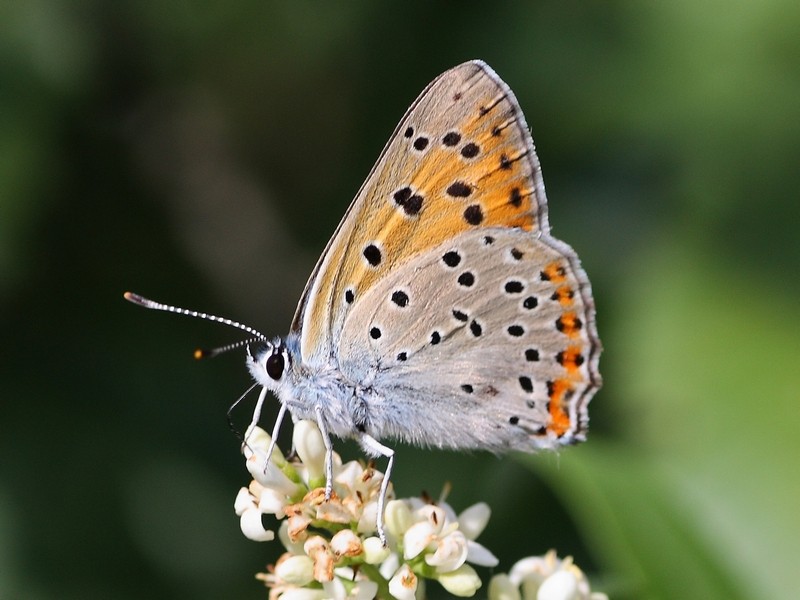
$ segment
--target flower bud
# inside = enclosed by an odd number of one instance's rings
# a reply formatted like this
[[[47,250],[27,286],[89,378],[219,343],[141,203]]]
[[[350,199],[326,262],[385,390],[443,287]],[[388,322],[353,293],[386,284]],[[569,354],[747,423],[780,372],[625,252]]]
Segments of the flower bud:
[[[316,487],[317,483],[325,480],[325,465],[326,449],[322,435],[316,423],[309,420],[302,420],[294,424],[293,441],[296,452],[307,469],[310,488]]]
[[[387,531],[397,538],[401,538],[408,529],[415,521],[413,516],[406,503],[401,500],[393,500],[386,505],[385,512],[385,524]]]
[[[368,538],[363,541],[364,560],[367,564],[371,564],[373,565],[382,563],[389,555],[391,551],[388,547],[384,546],[382,542],[378,537],[373,536]]]
[[[338,532],[331,538],[330,547],[337,561],[341,556],[352,557],[357,556],[363,553],[361,540],[352,530],[346,529]]]
[[[554,573],[543,582],[538,591],[537,596],[537,600],[579,600],[580,596],[578,588],[578,582],[576,576],[570,571],[561,570]]]
[[[481,581],[474,569],[468,565],[465,564],[455,570],[447,573],[440,574],[437,578],[439,582],[447,591],[456,596],[463,597],[469,597],[474,595],[481,585]]]
[[[310,557],[303,555],[291,556],[284,560],[278,562],[275,567],[275,574],[282,580],[293,585],[303,586],[309,583],[313,580],[313,571],[314,563]]]
[[[521,600],[521,595],[518,587],[513,584],[507,574],[500,574],[495,576],[490,580],[488,588],[488,600]]]

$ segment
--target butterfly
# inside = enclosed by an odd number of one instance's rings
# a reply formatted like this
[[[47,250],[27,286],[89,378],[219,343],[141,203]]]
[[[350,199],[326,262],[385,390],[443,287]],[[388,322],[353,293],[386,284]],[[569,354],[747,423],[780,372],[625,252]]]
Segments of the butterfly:
[[[255,335],[259,348],[247,357],[248,369],[261,390],[250,432],[269,391],[281,402],[274,433],[288,410],[294,420],[311,419],[317,423],[326,445],[326,497],[330,497],[333,476],[331,436],[356,439],[367,455],[388,458],[378,508],[377,531],[384,541],[383,510],[395,453],[386,440],[440,448],[499,451],[551,449],[585,440],[588,421],[587,405],[601,385],[598,363],[601,351],[590,284],[573,248],[551,236],[541,170],[529,130],[513,92],[488,65],[475,59],[450,69],[431,82],[408,109],[320,257],[301,298],[288,335],[271,339],[235,321],[157,303],[127,292],[126,298],[143,306],[221,321]]]

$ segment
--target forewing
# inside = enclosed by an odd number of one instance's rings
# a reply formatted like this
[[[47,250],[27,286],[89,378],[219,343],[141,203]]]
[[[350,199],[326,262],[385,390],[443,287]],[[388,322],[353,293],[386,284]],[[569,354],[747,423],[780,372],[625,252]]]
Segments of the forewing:
[[[545,198],[537,160],[528,130],[513,93],[486,64],[474,60],[445,72],[427,87],[404,116],[323,253],[306,288],[295,315],[292,330],[300,332],[302,360],[310,365],[325,365],[336,359],[338,341],[349,312],[379,283],[405,262],[465,233],[487,227],[513,227],[534,234],[548,235]]]

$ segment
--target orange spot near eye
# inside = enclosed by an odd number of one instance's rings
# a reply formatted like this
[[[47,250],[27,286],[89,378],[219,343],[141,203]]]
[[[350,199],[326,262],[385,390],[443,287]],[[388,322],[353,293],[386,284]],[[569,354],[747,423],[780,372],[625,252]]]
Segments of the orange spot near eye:
[[[570,419],[568,414],[564,407],[564,403],[568,394],[572,392],[572,387],[568,380],[564,379],[556,379],[558,380],[548,382],[549,410],[551,421],[547,428],[560,437],[570,429]]]
[[[540,276],[543,281],[549,281],[556,285],[564,282],[566,278],[566,273],[564,268],[557,262],[553,262],[546,266],[541,272]]]

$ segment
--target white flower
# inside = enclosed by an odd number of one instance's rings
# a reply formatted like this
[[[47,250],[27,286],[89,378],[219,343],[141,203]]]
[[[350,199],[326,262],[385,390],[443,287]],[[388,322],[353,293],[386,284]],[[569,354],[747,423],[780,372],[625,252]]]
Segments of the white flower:
[[[424,520],[415,523],[408,528],[403,535],[404,558],[407,560],[414,558],[427,549],[433,549],[445,523],[444,516],[444,512],[436,507],[430,507]]]
[[[414,600],[418,583],[418,579],[407,564],[403,564],[397,571],[389,582],[389,590],[392,596],[397,600]]]
[[[574,564],[570,556],[562,560],[557,558],[555,551],[552,550],[542,557],[528,557],[515,563],[507,576],[503,574],[495,576],[489,586],[489,600],[509,600],[520,597],[524,600],[607,600],[607,595],[597,592],[591,592],[589,583],[583,572]],[[516,596],[508,590],[512,589],[518,590]]]
[[[271,439],[266,432],[256,426],[242,449],[246,459],[246,467],[256,481],[265,488],[273,490],[287,497],[291,497],[301,492],[302,488],[286,476],[279,465],[280,462],[286,463],[277,447],[273,451],[268,463],[267,454]]]
[[[426,563],[437,568],[437,572],[442,573],[454,571],[464,564],[467,558],[467,539],[461,531],[454,531],[440,539],[433,554],[429,554],[425,558]]]
[[[273,531],[267,530],[263,527],[261,520],[261,511],[257,505],[254,498],[247,488],[241,488],[234,504],[236,514],[240,516],[240,528],[245,536],[255,541],[270,541],[274,539],[275,535]]]
[[[272,541],[277,535],[262,525],[263,514],[273,515],[279,521],[278,538],[287,551],[258,578],[270,588],[269,600],[368,600],[388,593],[398,600],[414,600],[425,595],[426,580],[436,580],[450,594],[461,597],[474,596],[482,582],[472,565],[496,567],[498,558],[476,541],[492,514],[486,503],[478,503],[458,514],[444,500],[434,503],[429,497],[394,500],[390,485],[384,517],[388,541],[386,546],[376,534],[377,504],[384,475],[372,466],[354,461],[343,464],[337,454],[330,455],[333,477],[331,493],[326,498],[326,449],[316,423],[302,420],[295,425],[294,442],[298,458],[288,462],[276,447],[267,461],[271,437],[258,427],[253,429],[242,449],[253,481],[237,494],[234,505],[244,535],[256,541]],[[553,551],[542,557],[532,557],[515,563],[509,574],[496,575],[487,590],[490,600],[608,600],[604,595],[590,592],[587,579],[569,558],[560,561]]]
[[[410,560],[424,553],[426,563],[435,567],[438,574],[457,570],[467,561],[483,566],[495,566],[498,562],[494,555],[481,545],[468,538],[460,529],[460,519],[448,505],[442,503],[438,506],[423,504],[413,512],[401,508],[400,503],[393,505],[391,531],[402,529],[410,519],[418,520],[406,528],[402,538],[404,560]],[[475,505],[467,515],[464,520],[471,535],[476,536],[481,532],[488,518],[488,505]],[[409,504],[414,507],[416,501]]]

